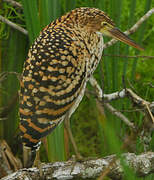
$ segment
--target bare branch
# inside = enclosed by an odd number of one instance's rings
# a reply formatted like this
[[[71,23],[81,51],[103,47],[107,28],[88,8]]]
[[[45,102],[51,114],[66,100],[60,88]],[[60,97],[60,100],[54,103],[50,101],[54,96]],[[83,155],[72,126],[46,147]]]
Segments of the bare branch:
[[[12,22],[6,18],[0,15],[0,22],[1,20],[4,24],[5,23],[15,29],[21,32],[26,35],[28,35],[28,31],[16,24]]]
[[[113,100],[116,100],[117,99],[126,97],[126,89],[122,89],[124,90],[119,91],[109,94],[105,94],[103,95],[103,99],[105,102],[109,102]]]
[[[145,109],[151,119],[151,120],[154,124],[154,118],[152,114],[150,108],[151,110],[154,106],[153,103],[151,103],[143,99],[136,94],[130,89],[126,88],[126,89],[121,90],[123,91],[113,93],[111,94],[104,94],[103,97],[105,98],[109,101],[114,100],[118,98],[120,98],[129,97],[132,101],[134,103],[138,106],[144,109],[144,111]]]
[[[20,3],[13,0],[3,0],[3,1],[11,4],[12,6],[20,8],[23,8],[21,4]]]
[[[80,162],[71,161],[63,162],[58,162],[46,164],[42,164],[41,166],[41,170],[43,174],[43,177],[40,176],[40,172],[38,168],[21,169],[10,175],[1,179],[2,180],[12,180],[19,179],[17,180],[25,179],[29,180],[48,179],[56,179],[58,180],[62,179],[64,180],[77,178],[82,179],[95,178],[99,176],[104,172],[111,162],[115,159],[116,155],[111,155],[104,158],[97,159],[93,160],[87,160]],[[122,156],[125,160],[126,164],[127,164],[132,168],[133,168],[137,175],[137,176],[142,177],[154,172],[154,152],[148,152],[140,155],[136,155],[133,153],[126,153],[122,154]],[[117,179],[121,179],[123,176],[123,170],[121,165],[120,164],[120,160],[116,160],[115,162],[108,173],[108,176],[112,179],[116,180]]]
[[[114,114],[118,117],[132,129],[135,130],[135,127],[133,123],[129,121],[129,119],[122,114],[122,113],[117,110],[112,106],[108,103],[107,102],[121,98],[127,97],[131,99],[133,103],[134,103],[138,106],[142,108],[147,113],[148,117],[150,117],[152,123],[154,123],[154,118],[152,113],[151,110],[153,108],[154,104],[147,101],[146,101],[133,92],[132,90],[127,88],[122,90],[119,92],[115,92],[111,94],[103,94],[101,89],[99,85],[93,76],[90,78],[90,82],[93,87],[94,87],[96,94],[97,97],[99,101],[100,102],[113,114]]]
[[[8,119],[6,118],[0,118],[0,121],[4,121]]]
[[[134,56],[120,55],[113,55],[109,54],[111,55],[107,54],[103,54],[103,56],[115,57],[128,58],[133,58],[131,59],[135,58],[139,58],[150,59],[154,59],[154,56],[144,56],[138,55]]]
[[[5,72],[0,73],[0,83],[4,81],[8,76],[9,75],[15,75],[20,82],[21,74],[16,72],[10,71],[9,72],[5,71]]]
[[[145,108],[146,110],[148,105],[149,109],[153,108],[154,107],[154,103],[153,102],[149,102],[140,97],[131,90],[132,89],[127,88],[120,91],[115,92],[110,94],[107,94],[99,95],[103,93],[98,91],[101,91],[101,89],[96,80],[95,80],[95,84],[91,83],[94,82],[94,81],[90,81],[91,85],[95,88],[97,94],[96,94],[98,98],[98,99],[102,98],[104,102],[108,102],[121,98],[123,98],[127,97],[131,98],[132,101],[140,107],[145,110]],[[97,82],[97,86],[96,84]],[[100,93],[97,93],[98,92]]]
[[[120,92],[116,92],[111,94],[104,94],[103,96],[102,90],[97,82],[93,76],[91,76],[90,80],[89,80],[91,84],[94,88],[99,102],[105,106],[111,113],[115,115],[119,118],[125,123],[133,130],[135,130],[135,127],[133,123],[129,121],[127,117],[125,117],[122,113],[118,111],[112,106],[108,103],[104,103],[106,99],[108,101],[114,100],[116,99],[125,97],[126,94],[125,89]],[[96,103],[100,106],[102,106],[98,104],[100,103]],[[102,101],[103,98],[103,103]]]
[[[126,89],[126,91],[128,95],[133,101],[135,103],[139,106],[144,108],[147,112],[149,116],[150,116],[153,123],[154,123],[154,118],[152,114],[150,109],[150,105],[151,103],[147,101],[146,101],[137,95],[130,89]]]
[[[67,114],[64,120],[64,124],[68,134],[73,147],[75,153],[77,158],[80,159],[82,159],[82,157],[79,152],[78,149],[78,148],[74,139],[71,129],[70,124],[70,120],[68,114]]]
[[[154,8],[152,8],[152,9],[148,11],[145,15],[140,18],[139,21],[137,21],[135,25],[134,25],[128,30],[124,32],[127,36],[128,35],[134,33],[144,21],[146,21],[154,12]],[[116,43],[118,41],[114,39],[110,40],[109,42],[105,43],[103,47],[104,49]]]
[[[127,125],[132,129],[135,130],[136,129],[134,124],[133,123],[129,121],[129,119],[120,112],[116,110],[113,106],[108,103],[105,103],[104,105],[111,113],[115,115],[119,118]]]
[[[6,142],[5,140],[0,140],[0,178],[3,178],[1,177],[11,174],[9,173],[13,173],[13,168],[15,171],[18,170],[20,168],[22,168],[21,162],[18,158],[14,156],[10,148]]]
[[[136,132],[136,128],[134,124],[133,123],[129,121],[129,119],[116,109],[111,105],[109,103],[102,103],[102,102],[96,99],[96,103],[98,108],[102,115],[104,115],[104,111],[103,107],[104,105],[110,112],[119,118],[127,125],[134,131]],[[103,104],[103,106],[101,105]]]
[[[151,9],[143,16],[138,20],[140,21],[135,22],[137,23],[133,25],[129,30],[128,30],[124,32],[128,35],[134,33],[144,21],[146,21],[154,12],[154,8]]]

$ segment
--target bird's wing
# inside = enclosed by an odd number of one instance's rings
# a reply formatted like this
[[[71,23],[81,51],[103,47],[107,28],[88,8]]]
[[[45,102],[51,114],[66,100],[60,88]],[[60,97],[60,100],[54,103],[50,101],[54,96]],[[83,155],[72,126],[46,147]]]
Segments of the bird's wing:
[[[57,30],[50,30],[46,29],[39,37],[32,46],[29,52],[28,57],[25,63],[21,82],[20,97],[20,109],[19,109],[21,121],[20,128],[26,138],[34,141],[48,134],[50,130],[54,128],[70,109],[74,104],[82,89],[85,82],[86,71],[86,67],[85,63],[86,52],[84,43],[67,32],[61,29]]]

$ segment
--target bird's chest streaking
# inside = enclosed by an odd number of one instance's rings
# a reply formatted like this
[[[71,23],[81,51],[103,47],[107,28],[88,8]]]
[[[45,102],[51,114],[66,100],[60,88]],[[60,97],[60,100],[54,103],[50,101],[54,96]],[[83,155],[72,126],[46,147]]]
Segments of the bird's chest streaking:
[[[87,40],[91,43],[87,46],[89,48],[89,52],[90,56],[88,60],[87,58],[87,75],[88,77],[91,76],[97,67],[97,66],[99,63],[101,59],[103,50],[103,39],[102,34],[96,32],[96,34],[93,34],[91,35],[89,40]]]
[[[98,64],[101,59],[103,50],[103,38],[101,34],[99,33],[97,33],[92,35],[87,37],[88,38],[83,38],[85,42],[86,46],[85,47],[86,56],[85,54],[85,69],[86,73],[83,85],[81,90],[80,93],[76,99],[76,100],[73,106],[70,108],[69,113],[69,117],[71,116],[78,106],[82,99],[83,98],[86,87],[87,82],[97,67]]]
[[[89,36],[84,33],[75,30],[63,25],[55,25],[53,24],[46,27],[41,33],[29,50],[28,57],[24,65],[21,81],[20,98],[20,128],[22,133],[23,141],[27,146],[33,146],[37,144],[41,138],[48,134],[63,120],[67,113],[72,114],[79,104],[84,94],[86,83],[96,68],[99,61],[100,61],[102,53],[103,41],[102,37],[96,33]]]

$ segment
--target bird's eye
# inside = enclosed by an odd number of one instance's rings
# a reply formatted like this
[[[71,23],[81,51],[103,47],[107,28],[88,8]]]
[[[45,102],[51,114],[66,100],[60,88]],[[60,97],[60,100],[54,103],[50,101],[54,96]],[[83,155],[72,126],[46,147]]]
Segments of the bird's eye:
[[[104,23],[103,21],[102,26],[107,26],[108,25],[105,21]]]

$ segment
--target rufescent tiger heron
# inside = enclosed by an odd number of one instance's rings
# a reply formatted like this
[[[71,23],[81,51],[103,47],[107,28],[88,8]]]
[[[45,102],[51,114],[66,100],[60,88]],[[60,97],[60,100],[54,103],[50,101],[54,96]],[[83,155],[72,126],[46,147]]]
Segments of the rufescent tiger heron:
[[[19,109],[20,117],[20,127],[23,145],[24,159],[24,166],[26,167],[31,166],[36,152],[39,148],[41,139],[50,133],[64,120],[66,116],[71,117],[72,114],[78,106],[83,97],[87,83],[97,66],[102,57],[103,45],[103,36],[108,36],[114,38],[138,49],[143,51],[143,49],[117,28],[111,19],[101,10],[95,8],[82,7],[73,10],[52,22],[44,28],[29,50],[28,57],[25,63],[20,83],[21,87],[20,92],[20,105]]]

